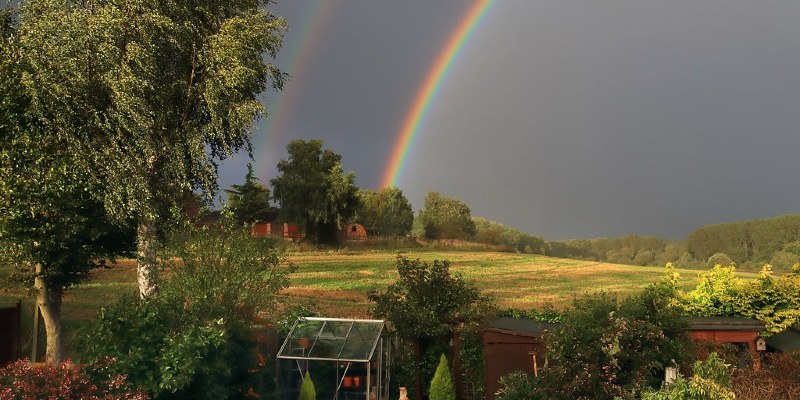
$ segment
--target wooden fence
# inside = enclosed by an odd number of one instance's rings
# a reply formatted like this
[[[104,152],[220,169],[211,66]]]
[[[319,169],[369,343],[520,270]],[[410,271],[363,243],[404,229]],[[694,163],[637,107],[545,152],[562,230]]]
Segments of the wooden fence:
[[[0,366],[4,366],[17,359],[20,347],[21,327],[21,302],[17,301],[15,305],[11,307],[0,308]]]

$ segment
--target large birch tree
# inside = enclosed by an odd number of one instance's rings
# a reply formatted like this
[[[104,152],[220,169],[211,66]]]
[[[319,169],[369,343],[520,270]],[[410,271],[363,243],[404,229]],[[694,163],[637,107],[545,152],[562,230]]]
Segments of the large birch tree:
[[[102,203],[108,216],[119,224],[132,219],[136,224],[139,292],[142,298],[156,294],[156,250],[161,221],[178,214],[178,205],[186,192],[193,190],[211,194],[217,190],[217,162],[242,150],[251,151],[249,139],[254,120],[265,114],[263,93],[269,85],[280,89],[285,77],[270,61],[281,46],[286,23],[268,11],[269,0],[210,0],[201,2],[154,0],[30,0],[21,4],[18,46],[23,72],[20,82],[30,99],[30,113],[50,140],[59,142],[75,156],[74,169],[85,171],[90,179],[103,185],[93,192]]]

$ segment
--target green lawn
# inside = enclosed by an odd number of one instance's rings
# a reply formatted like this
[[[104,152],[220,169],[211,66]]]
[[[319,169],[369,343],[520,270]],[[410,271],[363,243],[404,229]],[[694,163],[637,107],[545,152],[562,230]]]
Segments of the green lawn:
[[[660,267],[643,267],[555,258],[543,256],[506,253],[453,251],[447,252],[404,252],[405,256],[425,260],[450,259],[452,270],[475,282],[482,291],[493,296],[498,306],[527,309],[550,303],[558,307],[567,306],[575,296],[588,292],[606,290],[625,295],[635,292],[659,278],[664,270]],[[369,317],[369,307],[365,294],[372,289],[381,290],[397,278],[394,262],[398,254],[390,252],[366,252],[328,252],[288,253],[287,260],[298,265],[298,271],[292,275],[291,286],[283,295],[290,304],[304,304],[324,315],[336,317]],[[82,325],[96,314],[97,310],[125,293],[136,293],[134,261],[126,260],[114,268],[95,271],[91,281],[69,291],[64,299],[63,314],[68,343]],[[7,288],[0,292],[0,304],[8,304],[22,298],[25,326],[30,330],[33,300],[24,290]],[[687,288],[696,285],[698,270],[678,270]],[[75,354],[77,349],[69,349],[68,353]],[[741,273],[744,278],[755,274]]]

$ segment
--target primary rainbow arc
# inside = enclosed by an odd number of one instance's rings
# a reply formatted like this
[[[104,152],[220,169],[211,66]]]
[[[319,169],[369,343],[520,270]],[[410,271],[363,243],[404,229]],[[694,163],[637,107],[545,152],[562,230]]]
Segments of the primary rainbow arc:
[[[448,71],[473,32],[495,0],[476,0],[448,40],[443,50],[436,59],[422,86],[420,87],[398,135],[381,182],[381,187],[396,187],[406,165],[409,151],[413,144],[430,106],[432,100],[437,94]]]

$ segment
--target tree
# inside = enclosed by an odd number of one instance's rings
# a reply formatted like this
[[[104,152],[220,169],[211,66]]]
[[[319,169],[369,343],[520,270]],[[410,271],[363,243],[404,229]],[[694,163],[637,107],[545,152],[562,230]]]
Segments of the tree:
[[[491,306],[489,299],[481,295],[478,289],[460,276],[451,274],[448,261],[434,260],[432,264],[418,260],[412,260],[399,255],[396,262],[399,279],[388,287],[384,293],[379,293],[373,290],[368,293],[368,299],[376,304],[372,314],[378,318],[384,318],[393,322],[401,339],[414,347],[417,368],[415,372],[417,396],[414,398],[420,398],[421,382],[430,379],[429,375],[423,378],[420,369],[422,358],[428,351],[446,348],[456,327],[476,323],[482,320]]]
[[[258,222],[267,221],[271,219],[275,213],[273,208],[270,204],[270,192],[264,185],[260,183],[253,173],[252,164],[248,163],[247,167],[248,171],[245,177],[245,182],[241,185],[232,185],[230,189],[225,190],[228,195],[228,199],[227,204],[233,214],[233,217],[236,223],[242,225],[249,225]]]
[[[163,279],[160,295],[143,302],[132,296],[125,296],[100,311],[97,317],[85,331],[79,343],[84,361],[93,364],[112,357],[115,361],[108,370],[125,376],[138,387],[146,389],[157,399],[211,399],[238,398],[251,388],[257,393],[263,391],[265,365],[255,352],[256,327],[277,316],[278,293],[289,285],[289,274],[294,271],[294,266],[283,262],[271,238],[253,237],[245,226],[226,225],[224,230],[194,229],[187,234],[178,234],[171,252],[178,258],[166,264],[171,273]]]
[[[277,168],[281,174],[271,180],[275,199],[280,205],[280,217],[305,227],[307,236],[313,237],[317,243],[335,243],[335,234],[353,215],[358,204],[357,189],[354,183],[354,173],[344,174],[341,165],[341,156],[328,149],[322,150],[323,142],[320,140],[293,140],[287,146],[289,159],[278,162]]]
[[[383,236],[404,236],[410,232],[414,217],[411,205],[399,188],[394,187],[390,188],[384,188],[377,192],[370,190],[359,190],[358,195],[360,200],[358,209],[355,216],[355,221],[361,224],[372,234]]]
[[[73,166],[103,186],[93,192],[102,202],[108,215],[117,222],[135,220],[137,227],[138,280],[140,296],[147,297],[156,293],[156,248],[161,221],[180,212],[175,207],[185,191],[195,189],[210,195],[217,189],[216,162],[244,149],[250,151],[249,135],[253,121],[265,112],[259,98],[270,82],[276,88],[282,85],[285,76],[267,60],[276,56],[286,24],[266,10],[267,0],[240,0],[201,2],[156,2],[140,0],[30,0],[22,5],[19,46],[24,71],[20,82],[31,99],[31,113],[51,139],[59,139],[70,152],[78,155]]]
[[[455,389],[447,360],[444,354],[442,354],[430,385],[429,394],[429,400],[456,400]]]
[[[133,244],[131,231],[111,224],[106,218],[102,205],[90,194],[98,187],[78,170],[72,168],[75,159],[59,140],[48,135],[37,122],[30,117],[30,99],[19,84],[23,73],[17,43],[18,37],[13,26],[2,29],[4,36],[0,45],[0,244],[2,261],[18,266],[22,283],[35,289],[36,301],[44,320],[47,338],[47,362],[55,364],[64,358],[61,309],[64,291],[88,279],[91,269],[103,266],[117,255],[127,254]]]
[[[425,232],[425,237],[429,239],[468,239],[473,237],[476,232],[475,224],[472,220],[470,213],[470,209],[464,202],[452,197],[443,197],[437,192],[428,192],[424,200],[424,209],[420,211],[418,218],[420,219]]]

